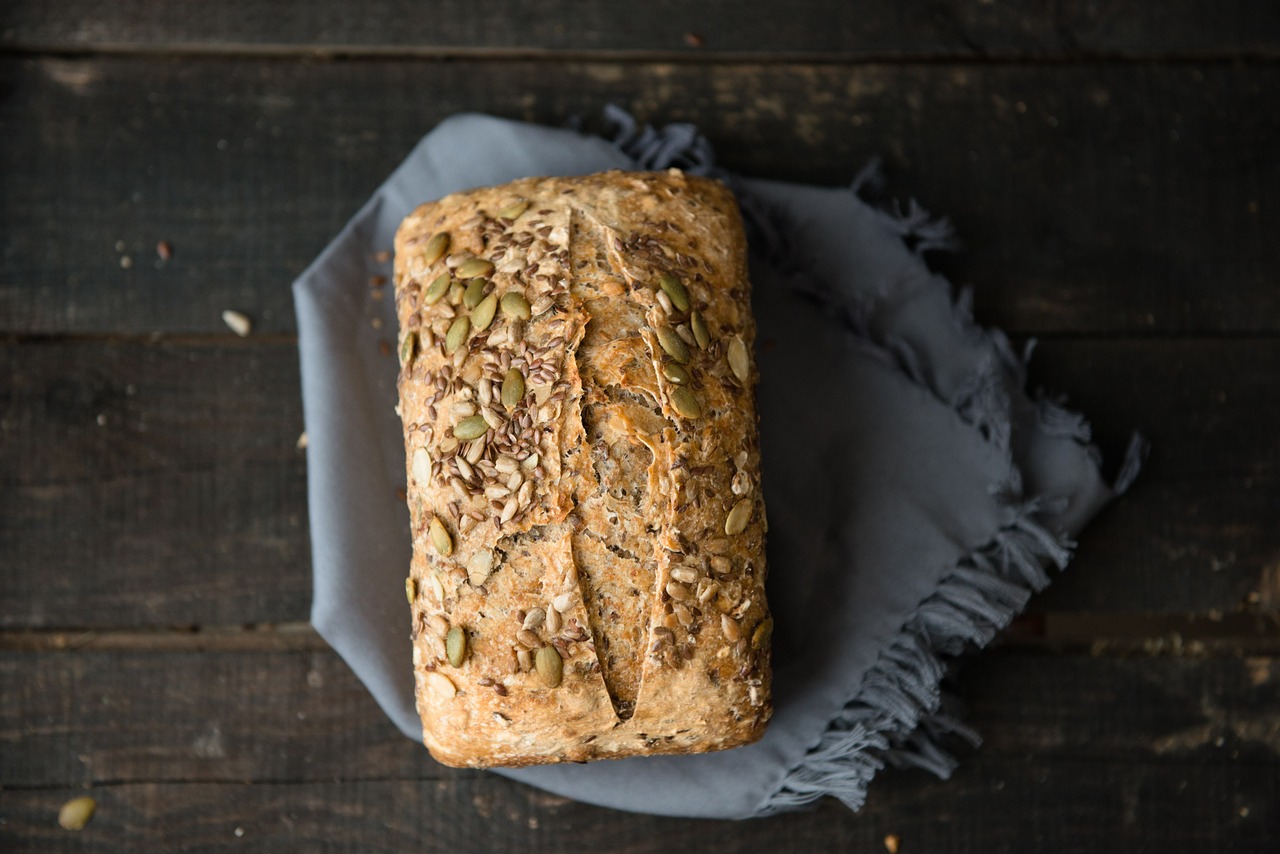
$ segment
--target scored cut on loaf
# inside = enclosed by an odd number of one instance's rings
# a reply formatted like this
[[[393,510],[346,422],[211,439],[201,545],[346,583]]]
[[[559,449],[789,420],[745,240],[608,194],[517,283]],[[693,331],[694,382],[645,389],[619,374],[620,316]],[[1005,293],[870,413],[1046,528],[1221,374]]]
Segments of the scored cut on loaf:
[[[436,759],[453,766],[513,766],[731,748],[759,739],[771,714],[770,617],[765,595],[765,512],[760,490],[752,316],[743,225],[733,195],[721,183],[672,170],[658,173],[609,172],[574,178],[532,178],[451,195],[415,209],[395,235],[395,290],[400,332],[399,410],[404,426],[413,557],[408,580],[416,696],[426,744]]]

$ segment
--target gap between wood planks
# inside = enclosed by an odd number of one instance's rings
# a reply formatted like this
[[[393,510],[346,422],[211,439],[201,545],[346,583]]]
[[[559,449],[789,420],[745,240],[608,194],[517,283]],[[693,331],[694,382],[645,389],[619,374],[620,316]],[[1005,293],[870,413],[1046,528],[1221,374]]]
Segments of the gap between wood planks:
[[[1022,51],[995,54],[980,51],[968,53],[882,52],[857,53],[746,50],[710,52],[650,49],[635,50],[489,47],[337,44],[327,46],[247,43],[148,45],[104,42],[88,45],[34,42],[0,45],[0,56],[34,56],[69,59],[104,57],[238,59],[407,62],[465,60],[492,62],[587,62],[617,64],[749,65],[764,66],[807,65],[869,66],[874,65],[1010,65],[1064,66],[1093,64],[1142,65],[1148,64],[1267,65],[1280,62],[1280,52],[1264,50],[1136,52],[1088,50],[1056,55]]]
[[[1227,614],[1211,612],[1207,615],[1083,614],[1031,614],[1017,617],[994,644],[995,648],[1024,653],[1085,653],[1098,656],[1134,656],[1214,658],[1280,654],[1280,613],[1262,611]],[[102,629],[73,627],[0,631],[0,652],[97,651],[153,651],[264,652],[328,650],[328,645],[306,621],[264,624]]]

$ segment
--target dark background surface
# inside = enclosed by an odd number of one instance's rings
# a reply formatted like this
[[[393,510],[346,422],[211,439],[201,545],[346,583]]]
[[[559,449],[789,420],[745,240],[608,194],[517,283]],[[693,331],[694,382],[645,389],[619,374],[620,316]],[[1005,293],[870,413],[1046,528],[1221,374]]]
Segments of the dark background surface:
[[[884,851],[890,833],[910,852],[1274,850],[1280,834],[1280,223],[1280,6],[1271,2],[892,2],[574,4],[563,0],[313,2],[10,0],[0,13],[0,851],[780,851]],[[941,263],[957,282],[974,286],[978,320],[1039,341],[1032,384],[1070,391],[1113,459],[1132,426],[1155,444],[1139,483],[1084,533],[1073,565],[992,650],[966,665],[958,687],[986,741],[945,784],[916,771],[883,773],[859,816],[831,802],[813,812],[739,824],[657,819],[579,805],[486,774],[445,769],[398,735],[346,667],[308,627],[309,571],[301,408],[290,283],[425,132],[450,113],[471,109],[558,125],[612,100],[650,121],[696,120],[729,168],[766,177],[842,185],[873,155],[884,156],[892,193],[951,216],[968,248]],[[93,822],[78,835],[56,827],[58,806],[84,792],[100,803]],[[249,313],[256,331],[240,340],[221,323],[224,308]]]

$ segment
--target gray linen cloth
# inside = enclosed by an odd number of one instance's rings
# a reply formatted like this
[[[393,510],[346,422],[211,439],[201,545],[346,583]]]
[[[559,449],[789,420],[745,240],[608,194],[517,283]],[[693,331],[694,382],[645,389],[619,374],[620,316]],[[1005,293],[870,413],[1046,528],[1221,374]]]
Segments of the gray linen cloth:
[[[1134,443],[1115,485],[1103,483],[1085,421],[1050,400],[1027,397],[1023,364],[999,332],[976,327],[946,281],[928,270],[920,252],[946,244],[949,230],[916,207],[892,214],[861,200],[876,174],[864,171],[852,188],[822,188],[733,177],[715,167],[709,145],[688,125],[641,129],[622,111],[610,111],[620,130],[614,140],[472,114],[453,116],[431,131],[295,284],[308,454],[308,488],[315,586],[312,621],[406,736],[421,739],[414,703],[408,612],[402,593],[410,552],[401,425],[396,415],[396,322],[389,286],[384,299],[371,299],[370,277],[390,274],[385,256],[399,221],[418,204],[459,190],[531,176],[676,166],[728,180],[742,203],[749,227],[757,349],[764,494],[770,523],[768,592],[775,619],[775,715],[762,741],[741,749],[697,756],[651,757],[496,772],[564,796],[620,809],[676,816],[742,818],[796,809],[829,794],[858,809],[873,775],[887,763],[918,765],[945,776],[955,763],[938,743],[947,733],[974,736],[943,709],[940,687],[946,657],[985,643],[1049,580],[1044,568],[1068,562],[1072,535],[1135,474],[1142,445]]]

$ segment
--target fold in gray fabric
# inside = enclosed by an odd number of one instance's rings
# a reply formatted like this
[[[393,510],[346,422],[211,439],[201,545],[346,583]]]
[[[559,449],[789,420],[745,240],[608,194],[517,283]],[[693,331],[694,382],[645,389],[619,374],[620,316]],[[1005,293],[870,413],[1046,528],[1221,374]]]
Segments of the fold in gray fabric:
[[[945,240],[945,229],[916,209],[895,217],[865,203],[855,192],[741,178],[716,171],[710,148],[689,126],[641,130],[615,112],[622,129],[616,141],[477,115],[454,116],[430,133],[295,284],[308,450],[308,486],[315,585],[312,621],[406,735],[419,740],[403,580],[410,560],[402,429],[394,412],[397,363],[378,346],[397,338],[392,299],[371,299],[369,277],[390,274],[375,254],[391,248],[396,225],[414,206],[455,191],[535,175],[563,175],[676,165],[729,178],[753,226],[751,270],[757,323],[763,488],[770,523],[768,592],[775,619],[775,715],[765,737],[755,745],[721,753],[498,771],[507,776],[574,799],[627,810],[677,816],[741,818],[798,808],[829,794],[858,809],[874,774],[889,760],[948,773],[954,763],[936,741],[942,731],[964,729],[939,709],[943,656],[987,642],[1047,579],[1046,565],[1066,565],[1072,536],[1116,491],[1103,482],[1084,421],[1051,401],[1026,397],[1023,366],[1000,334],[974,326],[944,280],[929,271],[917,251]]]

